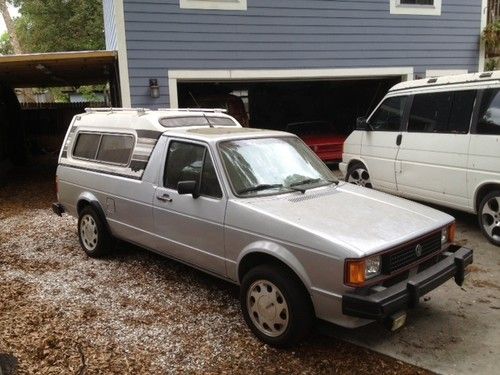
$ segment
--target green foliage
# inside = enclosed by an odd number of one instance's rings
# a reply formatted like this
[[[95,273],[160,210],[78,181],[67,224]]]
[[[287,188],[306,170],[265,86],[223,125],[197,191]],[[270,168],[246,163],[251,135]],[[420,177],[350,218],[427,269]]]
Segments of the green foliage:
[[[488,51],[491,52],[498,48],[500,43],[500,21],[496,21],[488,24],[485,28],[482,33],[482,38]]]
[[[6,32],[0,36],[0,55],[9,55],[14,53],[13,47],[10,41],[10,39],[9,34]]]
[[[19,40],[25,52],[45,52],[91,50],[99,50],[105,48],[103,19],[102,0],[12,0],[11,3],[19,8],[20,16],[16,21],[16,29]]]
[[[498,60],[494,58],[490,58],[486,60],[485,65],[485,70],[488,71],[493,71],[497,69],[498,61]]]

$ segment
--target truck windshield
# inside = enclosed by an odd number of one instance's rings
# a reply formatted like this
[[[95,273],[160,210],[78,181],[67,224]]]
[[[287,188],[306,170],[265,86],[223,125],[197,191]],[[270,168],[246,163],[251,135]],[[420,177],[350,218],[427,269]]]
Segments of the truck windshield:
[[[221,142],[219,147],[226,170],[235,194],[241,196],[268,195],[289,192],[295,190],[304,190],[337,182],[333,174],[323,162],[300,140],[294,137],[278,137],[276,138],[263,138],[236,140]]]

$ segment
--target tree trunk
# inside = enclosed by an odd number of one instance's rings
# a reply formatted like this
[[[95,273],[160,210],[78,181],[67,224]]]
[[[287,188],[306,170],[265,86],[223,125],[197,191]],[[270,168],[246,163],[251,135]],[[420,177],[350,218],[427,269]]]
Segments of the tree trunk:
[[[0,0],[0,12],[2,15],[7,28],[11,43],[13,47],[15,54],[22,54],[23,52],[16,34],[15,26],[11,16],[8,10],[7,0]]]

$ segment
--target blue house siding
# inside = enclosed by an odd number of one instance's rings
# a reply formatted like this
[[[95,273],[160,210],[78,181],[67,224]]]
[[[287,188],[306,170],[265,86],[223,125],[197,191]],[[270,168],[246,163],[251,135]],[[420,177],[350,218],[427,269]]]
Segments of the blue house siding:
[[[427,69],[462,69],[477,72],[479,56],[479,39],[481,19],[481,0],[443,0],[442,16],[392,15],[389,10],[390,0],[248,0],[248,11],[220,11],[180,9],[178,0],[124,0],[125,23],[132,105],[136,106],[161,107],[169,105],[167,74],[170,69],[264,69],[352,68],[371,67],[413,67],[416,74],[424,74]],[[157,78],[161,87],[161,98],[154,100],[149,97],[148,78]]]

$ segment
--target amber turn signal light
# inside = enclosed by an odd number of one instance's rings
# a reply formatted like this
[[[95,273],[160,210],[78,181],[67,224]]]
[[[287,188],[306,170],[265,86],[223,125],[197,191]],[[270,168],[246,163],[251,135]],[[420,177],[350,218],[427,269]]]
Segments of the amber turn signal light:
[[[456,229],[456,223],[454,223],[450,225],[448,229],[448,241],[451,243],[453,243],[455,239]]]
[[[346,266],[346,284],[348,285],[359,286],[364,284],[365,280],[365,260],[359,261],[348,261]]]

